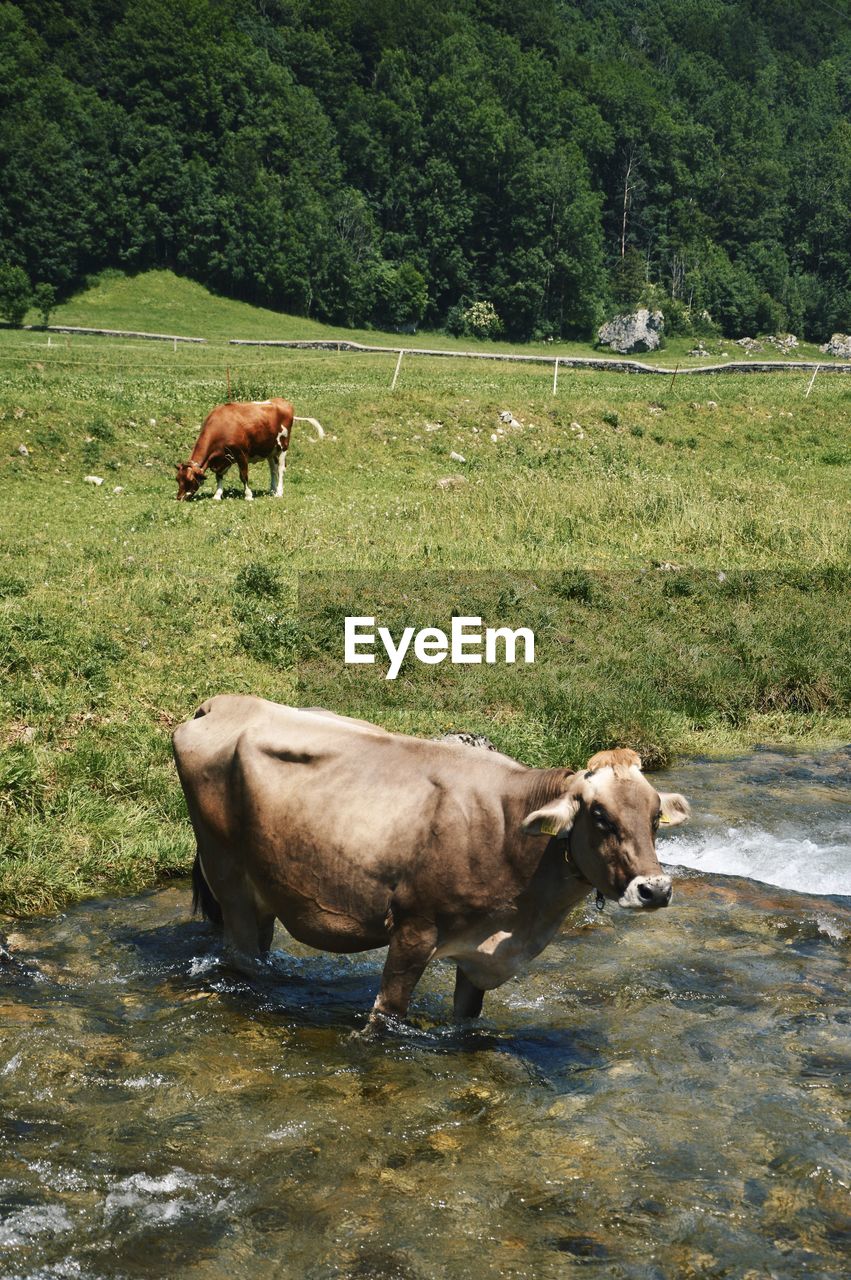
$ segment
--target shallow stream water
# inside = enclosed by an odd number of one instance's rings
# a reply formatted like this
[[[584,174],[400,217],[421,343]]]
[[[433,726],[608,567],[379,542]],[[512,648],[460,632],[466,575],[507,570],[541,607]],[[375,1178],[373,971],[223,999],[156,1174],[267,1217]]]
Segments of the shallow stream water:
[[[375,994],[382,954],[333,959],[278,936],[268,977],[249,981],[228,970],[207,927],[189,920],[185,883],[137,897],[89,902],[61,916],[9,928],[0,976],[0,1271],[1,1277],[280,1277],[289,1280],[595,1276],[677,1280],[681,1277],[845,1277],[849,1271],[851,1161],[848,1144],[849,982],[851,889],[851,751],[812,755],[766,752],[726,763],[692,761],[664,777],[693,800],[695,820],[660,840],[660,856],[678,867],[672,908],[646,917],[580,907],[529,974],[488,995],[481,1026],[449,1026],[452,971],[433,965],[418,988],[409,1027],[376,1043],[351,1040]]]

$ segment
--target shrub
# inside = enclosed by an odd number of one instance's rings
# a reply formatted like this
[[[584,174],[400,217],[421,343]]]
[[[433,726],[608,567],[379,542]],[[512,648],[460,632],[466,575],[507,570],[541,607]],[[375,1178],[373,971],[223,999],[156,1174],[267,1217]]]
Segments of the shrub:
[[[421,272],[411,262],[403,262],[397,268],[383,261],[375,274],[376,300],[374,315],[375,321],[397,331],[415,332],[428,303],[427,283]]]
[[[0,264],[0,316],[14,327],[21,327],[32,300],[32,287],[27,273],[20,267],[7,264]]]
[[[245,595],[263,598],[278,598],[281,593],[281,581],[279,573],[269,565],[258,561],[254,561],[247,564],[240,569],[236,576],[234,589],[237,596]]]
[[[474,337],[493,337],[502,331],[503,325],[492,303],[485,300],[480,300],[472,303],[463,313],[464,321],[467,329]]]
[[[49,326],[51,314],[56,304],[56,293],[53,286],[47,283],[40,283],[35,286],[32,295],[32,304],[38,312],[44,328]]]

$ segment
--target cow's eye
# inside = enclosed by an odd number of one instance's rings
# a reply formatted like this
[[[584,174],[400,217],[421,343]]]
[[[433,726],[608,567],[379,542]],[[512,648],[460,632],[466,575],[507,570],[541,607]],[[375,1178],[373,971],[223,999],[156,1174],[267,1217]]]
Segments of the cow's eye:
[[[614,829],[613,825],[602,810],[598,807],[594,806],[591,811],[591,815],[594,822],[601,830],[610,831]]]

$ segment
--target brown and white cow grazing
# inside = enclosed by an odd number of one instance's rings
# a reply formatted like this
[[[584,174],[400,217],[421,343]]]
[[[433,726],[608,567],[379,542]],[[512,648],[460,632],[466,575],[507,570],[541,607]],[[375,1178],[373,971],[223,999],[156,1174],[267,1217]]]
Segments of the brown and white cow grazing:
[[[655,834],[660,821],[674,825],[688,817],[689,807],[681,795],[658,793],[641,773],[639,756],[627,749],[598,753],[583,771],[529,768],[501,754],[452,742],[415,739],[327,712],[293,709],[250,696],[222,695],[209,700],[174,733],[175,756],[197,841],[194,889],[207,917],[223,924],[226,940],[236,952],[255,959],[269,950],[276,917],[300,942],[335,953],[389,947],[371,1023],[387,1015],[403,1017],[418,979],[432,958],[452,959],[457,966],[454,1011],[458,1019],[480,1014],[484,994],[522,971],[556,934],[568,911],[593,889],[621,906],[646,910],[668,905],[672,883],[655,856]]]
[[[295,419],[291,402],[277,398],[264,401],[230,403],[217,406],[206,418],[189,460],[177,465],[178,501],[190,497],[198,490],[208,470],[214,471],[217,483],[215,499],[222,499],[223,476],[234,462],[238,465],[246,500],[254,497],[248,481],[248,463],[256,459],[268,459],[270,471],[270,492],[277,497],[282,497],[287,450],[290,446],[293,421],[308,421],[314,424],[320,438],[325,435],[316,419]]]

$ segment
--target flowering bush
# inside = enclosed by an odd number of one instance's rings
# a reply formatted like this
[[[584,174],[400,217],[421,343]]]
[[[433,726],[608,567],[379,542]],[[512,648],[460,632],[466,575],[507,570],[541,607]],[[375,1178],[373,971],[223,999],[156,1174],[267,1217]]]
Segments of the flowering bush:
[[[492,303],[488,301],[476,301],[463,311],[463,317],[467,330],[473,335],[479,337],[492,337],[502,331],[503,325]]]

